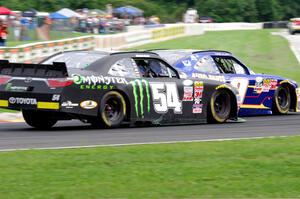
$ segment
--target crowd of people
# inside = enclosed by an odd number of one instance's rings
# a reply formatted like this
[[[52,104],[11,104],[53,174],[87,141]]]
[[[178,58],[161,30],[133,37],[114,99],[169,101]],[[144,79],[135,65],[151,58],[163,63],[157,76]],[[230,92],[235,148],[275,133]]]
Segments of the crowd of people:
[[[113,17],[89,17],[81,19],[78,20],[78,23],[75,29],[77,31],[86,33],[101,34],[107,34],[126,31],[126,26],[133,25],[148,25],[159,24],[159,18],[154,16],[146,18],[144,17],[135,17],[131,18],[125,17],[121,18]]]
[[[77,16],[75,17],[71,16],[64,18],[51,18],[51,14],[47,12],[47,15],[40,16],[32,9],[32,16],[24,16],[24,12],[20,11],[15,11],[10,15],[0,15],[0,46],[6,46],[6,42],[8,38],[8,33],[10,32],[9,40],[19,41],[36,40],[41,39],[40,34],[44,35],[45,40],[51,39],[45,35],[49,35],[50,30],[55,31],[65,31],[63,32],[74,31],[95,34],[108,34],[126,31],[126,26],[133,25],[152,25],[160,23],[159,18],[155,16],[145,18],[143,14],[135,15],[131,15],[128,13],[119,14],[113,13],[112,7],[108,7],[106,11],[101,14],[95,14],[91,12],[93,10],[83,9],[73,11]],[[46,21],[49,28],[41,28]],[[44,32],[48,31],[48,33]]]

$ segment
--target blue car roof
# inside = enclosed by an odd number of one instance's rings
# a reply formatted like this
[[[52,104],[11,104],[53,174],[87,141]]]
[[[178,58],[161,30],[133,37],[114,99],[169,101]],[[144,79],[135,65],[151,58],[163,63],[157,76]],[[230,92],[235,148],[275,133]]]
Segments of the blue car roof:
[[[214,56],[212,55],[219,56],[232,56],[232,54],[231,53],[227,51],[217,50],[205,50],[187,49],[179,49],[173,50],[171,49],[167,50],[164,49],[160,50],[152,50],[152,52],[154,52],[158,54],[168,61],[169,63],[173,65],[174,64],[180,60],[190,56],[194,54],[201,55],[209,55]]]

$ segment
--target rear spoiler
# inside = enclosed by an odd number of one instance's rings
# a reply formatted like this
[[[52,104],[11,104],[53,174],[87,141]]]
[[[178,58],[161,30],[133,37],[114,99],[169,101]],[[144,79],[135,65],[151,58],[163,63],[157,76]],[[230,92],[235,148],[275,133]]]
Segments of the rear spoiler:
[[[7,60],[0,60],[0,75],[4,75],[20,77],[29,77],[50,78],[63,78],[68,77],[68,73],[67,68],[65,63],[61,62],[53,62],[53,65],[47,64],[35,64],[15,63],[11,63]]]

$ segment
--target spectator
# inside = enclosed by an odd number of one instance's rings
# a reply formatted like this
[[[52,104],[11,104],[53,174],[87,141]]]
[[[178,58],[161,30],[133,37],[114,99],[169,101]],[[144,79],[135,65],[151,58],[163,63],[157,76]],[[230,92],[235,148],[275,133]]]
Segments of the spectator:
[[[4,23],[2,22],[4,21],[0,21],[0,46],[6,46],[6,41],[8,33],[7,29],[7,25]]]
[[[20,40],[21,32],[21,26],[20,19],[17,17],[16,17],[13,22],[14,34],[14,38],[17,42],[18,41]]]

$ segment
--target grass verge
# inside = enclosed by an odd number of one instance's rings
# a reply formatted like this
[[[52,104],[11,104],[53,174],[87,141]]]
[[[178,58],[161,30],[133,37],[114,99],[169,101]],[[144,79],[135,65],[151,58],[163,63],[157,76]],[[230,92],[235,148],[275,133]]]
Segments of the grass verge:
[[[300,137],[292,137],[288,138],[278,138],[254,140],[173,144],[148,145],[117,147],[105,147],[85,149],[45,150],[37,150],[0,153],[0,174],[1,178],[0,193],[0,198],[12,199],[27,198],[49,198],[82,199],[95,198],[198,198],[202,197],[225,198],[295,198],[300,196],[300,150],[299,146]]]
[[[12,110],[8,109],[4,109],[0,108],[0,113],[18,113],[19,111]]]
[[[206,32],[204,35],[180,38],[172,40],[140,46],[134,49],[153,49],[162,48],[179,49],[177,48],[186,49],[199,49],[204,50],[211,49],[226,50],[232,52],[248,66],[257,73],[262,73],[278,75],[292,79],[300,83],[300,66],[296,58],[289,47],[288,41],[282,37],[277,35],[271,35],[271,33],[277,30],[263,29],[265,30],[249,30]]]

